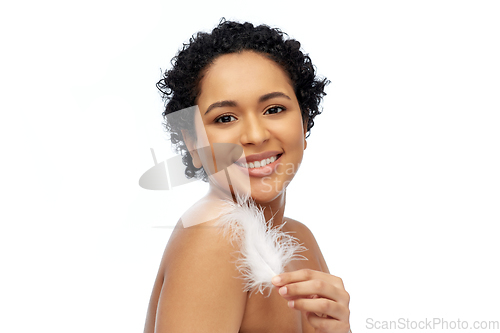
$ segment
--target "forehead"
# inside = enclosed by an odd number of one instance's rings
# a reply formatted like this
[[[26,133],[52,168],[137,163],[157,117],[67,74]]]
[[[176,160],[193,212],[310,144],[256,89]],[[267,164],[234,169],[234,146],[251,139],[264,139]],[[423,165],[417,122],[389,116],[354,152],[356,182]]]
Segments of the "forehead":
[[[208,103],[213,101],[229,99],[236,100],[249,100],[267,93],[277,91],[285,92],[289,96],[295,98],[294,90],[290,78],[280,65],[263,55],[250,51],[244,51],[240,53],[226,54],[218,57],[206,71],[200,85],[200,93],[198,97],[198,104]]]

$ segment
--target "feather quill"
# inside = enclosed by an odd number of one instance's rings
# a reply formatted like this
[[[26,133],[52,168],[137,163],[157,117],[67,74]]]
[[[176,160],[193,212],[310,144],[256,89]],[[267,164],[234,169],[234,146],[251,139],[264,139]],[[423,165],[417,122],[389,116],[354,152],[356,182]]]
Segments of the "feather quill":
[[[269,221],[265,220],[263,209],[257,206],[253,200],[247,196],[237,196],[237,202],[227,201],[227,210],[219,219],[220,225],[224,227],[224,233],[229,235],[231,243],[237,242],[239,244],[238,257],[236,265],[245,282],[244,291],[255,290],[263,294],[265,290],[269,289],[266,297],[270,295],[273,285],[271,281],[273,276],[283,273],[285,267],[292,259],[306,260],[308,259],[298,253],[308,250],[298,242],[297,238],[282,230],[284,223],[278,227],[272,227],[272,217]]]

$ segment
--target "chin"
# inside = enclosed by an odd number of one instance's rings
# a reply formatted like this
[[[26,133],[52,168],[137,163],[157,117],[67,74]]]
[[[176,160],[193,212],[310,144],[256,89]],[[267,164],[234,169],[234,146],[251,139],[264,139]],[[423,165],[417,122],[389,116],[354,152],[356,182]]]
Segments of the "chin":
[[[249,195],[259,204],[268,204],[283,196],[287,186],[289,184],[293,177],[292,175],[281,175],[272,173],[268,176],[256,177],[249,176],[245,170],[240,167],[234,166],[227,168],[227,179],[225,173],[221,172],[211,176],[211,180],[213,184],[222,189],[228,189],[232,194]],[[228,184],[228,177],[230,181]]]

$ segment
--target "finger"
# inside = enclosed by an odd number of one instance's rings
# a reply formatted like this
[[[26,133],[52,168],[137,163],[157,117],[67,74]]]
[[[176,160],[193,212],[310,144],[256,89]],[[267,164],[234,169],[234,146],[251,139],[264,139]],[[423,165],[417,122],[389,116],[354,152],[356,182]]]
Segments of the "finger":
[[[316,295],[320,297],[330,299],[348,306],[349,298],[349,294],[343,289],[338,288],[328,281],[322,280],[309,280],[296,283],[291,283],[281,287],[278,292],[279,294],[288,299],[288,298],[293,299],[299,297],[305,297],[309,296]]]
[[[309,322],[314,328],[320,332],[329,332],[333,331],[338,332],[350,332],[350,326],[348,322],[336,320],[335,319],[327,318],[320,317],[313,313],[306,313],[306,317]]]
[[[344,289],[344,285],[342,279],[336,276],[327,273],[309,269],[302,269],[296,271],[290,272],[286,272],[273,277],[272,282],[275,286],[280,287],[286,284],[303,281],[315,279],[323,280],[328,281],[338,287]]]
[[[275,286],[282,286],[289,283],[304,281],[316,278],[321,278],[320,274],[321,275],[328,275],[330,274],[309,269],[303,269],[295,271],[282,273],[274,277],[273,277],[272,281]]]
[[[288,302],[288,307],[302,311],[314,313],[318,315],[326,315],[334,319],[348,321],[349,316],[349,312],[348,308],[343,305],[328,299],[322,298],[311,299],[303,298],[298,299],[294,300]]]

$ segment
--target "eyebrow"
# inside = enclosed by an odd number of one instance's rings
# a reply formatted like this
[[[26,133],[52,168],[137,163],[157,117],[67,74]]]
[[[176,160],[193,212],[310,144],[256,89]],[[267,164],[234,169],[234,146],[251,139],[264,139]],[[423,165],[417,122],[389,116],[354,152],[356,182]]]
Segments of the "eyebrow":
[[[225,100],[223,101],[219,101],[212,104],[208,107],[206,113],[205,111],[205,115],[213,109],[219,107],[233,107],[237,106],[237,103],[235,101]]]
[[[207,109],[205,113],[205,115],[213,109],[219,107],[236,107],[237,105],[236,101],[230,100],[226,100],[222,101],[219,101],[211,104]],[[272,92],[267,94],[263,95],[259,98],[259,103],[261,103],[273,98],[282,97],[291,100],[291,98],[287,95],[281,92]]]
[[[291,98],[287,95],[281,92],[273,92],[266,94],[260,97],[259,99],[259,103],[266,101],[270,99],[279,97],[283,97],[289,100],[291,100]]]

